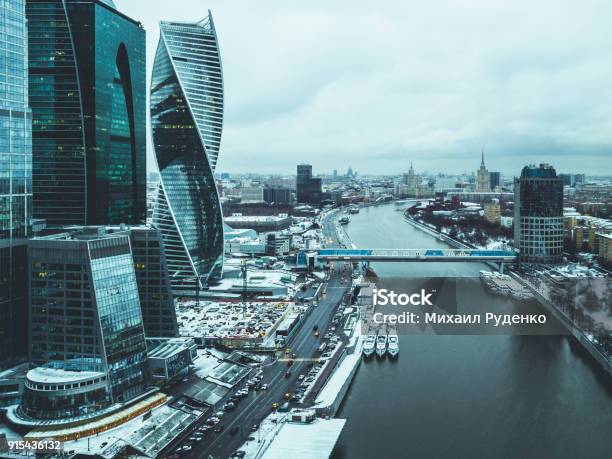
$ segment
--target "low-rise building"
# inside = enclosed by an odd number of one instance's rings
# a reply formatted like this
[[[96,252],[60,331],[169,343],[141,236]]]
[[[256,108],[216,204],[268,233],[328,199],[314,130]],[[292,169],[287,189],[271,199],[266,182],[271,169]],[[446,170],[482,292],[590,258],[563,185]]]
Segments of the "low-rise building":
[[[495,201],[484,203],[484,217],[486,221],[492,224],[499,224],[501,217],[501,210],[500,205],[498,200],[493,200]]]
[[[612,264],[612,234],[597,234],[598,244],[598,255],[601,261],[608,264]]]
[[[258,232],[264,232],[279,231],[291,227],[291,217],[286,214],[280,214],[277,216],[246,216],[239,213],[236,213],[231,216],[225,218],[225,223],[233,229],[239,229],[241,228],[252,229]]]

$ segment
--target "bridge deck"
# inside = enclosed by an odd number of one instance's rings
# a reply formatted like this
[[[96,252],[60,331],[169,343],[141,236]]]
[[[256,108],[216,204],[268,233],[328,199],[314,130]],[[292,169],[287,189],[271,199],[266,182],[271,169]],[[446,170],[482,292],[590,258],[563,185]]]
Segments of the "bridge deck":
[[[509,262],[516,262],[517,252],[506,250],[462,249],[320,249],[315,252],[317,252],[317,258],[321,260],[343,260],[384,261],[388,261],[459,262],[482,262],[486,261]]]

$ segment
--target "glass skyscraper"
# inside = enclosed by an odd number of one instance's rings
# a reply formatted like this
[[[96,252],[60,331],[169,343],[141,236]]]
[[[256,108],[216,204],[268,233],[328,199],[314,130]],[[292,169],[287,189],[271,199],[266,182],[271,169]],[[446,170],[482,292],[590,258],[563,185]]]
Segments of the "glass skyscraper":
[[[515,246],[519,251],[520,262],[549,264],[562,262],[563,256],[564,223],[563,218],[563,180],[558,177],[554,168],[547,164],[540,164],[539,166],[531,165],[523,167],[520,178],[516,179],[514,184],[515,202],[515,213],[514,224]]]
[[[146,355],[145,334],[129,233],[107,234],[103,227],[87,227],[80,230],[31,239],[29,244],[30,258],[30,360],[32,364],[64,371],[82,371],[105,374],[110,396],[109,402],[124,402],[141,394],[146,384]]]
[[[32,213],[31,156],[31,113],[28,107],[27,53],[27,37],[25,11],[25,0],[7,0],[0,3],[0,369],[27,357],[27,283],[26,270],[27,238],[31,230]]]
[[[145,218],[146,200],[146,113],[145,32],[142,25],[116,10],[112,1],[88,0],[26,0],[29,36],[29,78],[33,119],[33,168],[34,216],[46,219],[48,225],[141,223]]]
[[[223,86],[221,60],[214,24],[210,12],[205,19],[196,23],[160,22],[161,33],[153,68],[150,99],[152,139],[161,179],[153,215],[153,225],[162,231],[173,290],[177,293],[186,293],[202,287],[221,275],[223,260],[223,223],[221,207],[213,174],[218,158],[223,122]]]

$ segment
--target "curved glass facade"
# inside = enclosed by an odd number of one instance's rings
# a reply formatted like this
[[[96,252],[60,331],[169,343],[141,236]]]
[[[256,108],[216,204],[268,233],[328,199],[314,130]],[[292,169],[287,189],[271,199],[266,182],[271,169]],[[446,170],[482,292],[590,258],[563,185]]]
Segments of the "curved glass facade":
[[[34,153],[33,172],[34,210],[36,217],[46,219],[49,224],[84,224],[86,220],[86,165],[83,117],[75,53],[65,5],[62,0],[28,0],[26,5],[28,22],[30,103],[33,113],[33,143]]]
[[[151,86],[151,123],[153,144],[161,178],[157,199],[153,215],[153,224],[162,232],[173,290],[179,294],[204,286],[211,280],[220,277],[223,260],[223,223],[221,207],[213,175],[219,151],[223,117],[223,88],[220,55],[213,21],[210,12],[206,19],[197,23],[160,22],[161,35],[154,63]]]
[[[32,88],[31,101],[33,116],[33,162],[34,216],[46,219],[49,225],[141,223],[145,219],[146,199],[146,111],[145,32],[140,24],[117,11],[112,3],[93,0],[27,0],[30,57],[29,62],[29,80]]]

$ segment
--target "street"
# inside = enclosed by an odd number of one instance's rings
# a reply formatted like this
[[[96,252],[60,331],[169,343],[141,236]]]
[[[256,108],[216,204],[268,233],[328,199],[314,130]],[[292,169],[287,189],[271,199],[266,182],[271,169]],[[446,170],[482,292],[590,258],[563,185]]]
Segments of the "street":
[[[193,450],[182,456],[188,458],[222,458],[231,456],[250,436],[257,442],[257,432],[251,432],[251,426],[258,424],[271,413],[273,403],[277,402],[282,405],[285,401],[284,394],[294,392],[299,384],[298,376],[308,371],[312,358],[318,357],[317,351],[338,307],[351,284],[350,274],[342,283],[337,269],[332,269],[326,288],[326,293],[312,310],[286,345],[297,356],[291,368],[287,362],[275,360],[262,366],[263,371],[261,384],[267,384],[268,390],[250,391],[249,395],[240,402],[235,410],[225,413],[220,423],[223,427],[223,431],[218,433],[209,430],[201,441],[195,444]],[[322,221],[324,235],[332,239],[332,244],[337,247],[338,241],[333,225],[333,217],[327,216]],[[316,324],[320,331],[318,337],[312,332]],[[192,432],[203,424],[204,420],[193,427]],[[285,374],[289,368],[292,375],[286,379]],[[235,432],[234,426],[240,430]],[[290,406],[302,406],[294,404]]]

